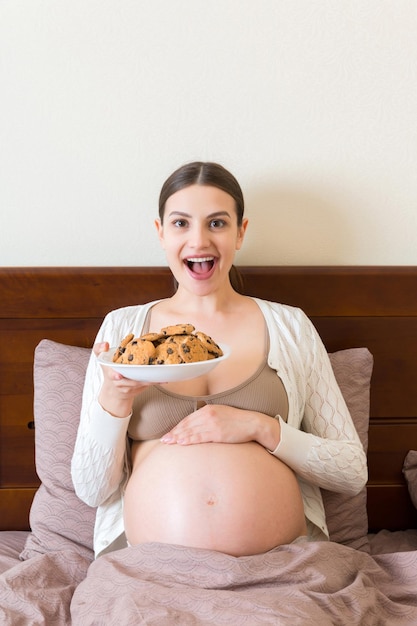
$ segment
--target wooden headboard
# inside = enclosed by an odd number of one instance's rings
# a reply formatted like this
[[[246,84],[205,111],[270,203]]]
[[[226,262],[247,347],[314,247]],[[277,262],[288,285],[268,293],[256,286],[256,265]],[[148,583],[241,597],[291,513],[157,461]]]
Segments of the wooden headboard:
[[[247,294],[300,307],[309,315],[319,332],[329,352],[352,347],[368,347],[374,357],[374,370],[371,388],[371,415],[368,459],[369,465],[368,510],[370,530],[417,528],[417,515],[410,501],[402,473],[403,460],[408,450],[417,448],[417,267],[272,267],[240,267]],[[91,347],[100,323],[107,312],[118,307],[147,301],[171,295],[173,291],[173,279],[168,269],[151,267],[71,268],[0,268],[0,529],[27,529],[30,504],[39,482],[34,467],[34,438],[32,369],[34,348],[43,337],[73,345]]]

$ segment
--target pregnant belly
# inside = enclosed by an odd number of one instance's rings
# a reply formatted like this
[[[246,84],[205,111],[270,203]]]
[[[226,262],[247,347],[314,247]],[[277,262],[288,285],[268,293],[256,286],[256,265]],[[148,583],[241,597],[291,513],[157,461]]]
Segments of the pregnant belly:
[[[288,543],[306,532],[303,504],[298,483],[292,470],[256,443],[232,444],[167,445],[159,442],[149,442],[140,445],[134,457],[134,468],[126,488],[124,503],[124,516],[126,535],[130,545],[153,541],[211,549],[238,556],[261,553],[281,544]]]

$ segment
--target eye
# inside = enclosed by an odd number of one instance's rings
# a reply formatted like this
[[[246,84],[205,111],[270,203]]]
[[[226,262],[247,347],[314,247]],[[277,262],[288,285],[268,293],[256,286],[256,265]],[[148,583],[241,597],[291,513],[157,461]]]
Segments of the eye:
[[[210,221],[210,228],[217,229],[222,228],[224,227],[226,223],[225,220],[219,219],[214,219]]]
[[[183,228],[187,226],[188,224],[188,223],[185,219],[179,218],[173,221],[173,225],[178,228]]]

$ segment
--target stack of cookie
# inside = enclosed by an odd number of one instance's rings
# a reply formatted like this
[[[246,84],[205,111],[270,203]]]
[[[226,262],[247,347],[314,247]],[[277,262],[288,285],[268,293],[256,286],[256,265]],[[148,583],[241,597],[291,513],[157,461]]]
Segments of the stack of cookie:
[[[202,361],[217,358],[223,355],[221,348],[211,337],[200,331],[195,331],[195,327],[191,324],[179,324],[163,328],[158,333],[147,333],[135,339],[133,332],[126,336],[115,351],[112,362],[123,364],[140,365],[161,365],[187,363]]]

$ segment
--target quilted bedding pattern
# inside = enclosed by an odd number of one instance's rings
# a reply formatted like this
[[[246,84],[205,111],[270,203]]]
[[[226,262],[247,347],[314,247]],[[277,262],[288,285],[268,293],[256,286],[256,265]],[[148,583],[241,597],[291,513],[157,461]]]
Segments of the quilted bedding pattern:
[[[64,551],[37,556],[5,572],[0,579],[0,623],[6,626],[47,625],[70,626],[111,625],[206,626],[278,625],[329,626],[348,624],[352,626],[409,626],[417,623],[417,551],[410,551],[373,556],[333,542],[306,542],[279,547],[265,554],[238,558],[211,551],[157,543],[145,544],[111,553],[91,562],[79,553]]]

